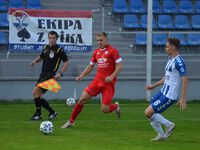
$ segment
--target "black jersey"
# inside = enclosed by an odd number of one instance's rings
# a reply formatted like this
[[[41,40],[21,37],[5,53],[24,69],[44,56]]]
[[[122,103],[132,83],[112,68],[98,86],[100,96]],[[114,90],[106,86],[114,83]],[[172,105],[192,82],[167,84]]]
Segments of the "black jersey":
[[[61,60],[64,62],[68,61],[68,58],[66,54],[62,48],[61,48],[57,45],[56,45],[52,47],[51,48],[48,44],[43,50],[40,55],[40,56],[43,60],[42,69],[42,74],[55,74],[59,67]]]

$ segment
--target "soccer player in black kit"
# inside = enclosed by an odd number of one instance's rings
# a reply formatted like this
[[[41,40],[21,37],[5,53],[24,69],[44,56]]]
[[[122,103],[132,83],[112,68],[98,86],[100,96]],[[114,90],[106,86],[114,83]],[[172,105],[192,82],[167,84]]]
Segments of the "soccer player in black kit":
[[[34,66],[35,64],[41,62],[43,59],[42,70],[39,79],[37,83],[40,83],[49,79],[54,78],[57,80],[61,79],[65,70],[67,69],[68,63],[68,58],[63,49],[59,47],[56,43],[59,36],[58,36],[57,32],[53,31],[50,31],[48,34],[48,38],[49,44],[45,46],[45,47],[39,56],[36,57],[30,64],[30,66]],[[33,95],[36,108],[36,111],[31,118],[31,120],[39,120],[42,118],[41,115],[41,107],[42,107],[49,111],[49,120],[50,120],[54,119],[57,115],[57,112],[52,109],[49,105],[48,101],[47,101],[43,98],[42,97],[45,93],[47,90],[35,86],[33,89],[32,93]],[[58,73],[56,73],[59,67],[61,60],[63,61],[63,65],[61,69]]]

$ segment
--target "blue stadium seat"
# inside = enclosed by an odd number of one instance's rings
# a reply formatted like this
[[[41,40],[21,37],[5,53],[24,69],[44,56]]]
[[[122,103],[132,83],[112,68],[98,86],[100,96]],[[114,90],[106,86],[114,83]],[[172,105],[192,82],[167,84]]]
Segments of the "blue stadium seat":
[[[174,28],[173,22],[171,16],[169,15],[159,15],[158,18],[158,28],[163,29],[170,29]]]
[[[188,34],[187,38],[188,42],[189,45],[194,46],[196,45],[200,45],[200,34]]]
[[[178,11],[175,0],[164,0],[163,3],[163,12],[166,13],[177,13]]]
[[[137,33],[135,37],[135,44],[138,45],[146,45],[147,43],[147,34],[143,34]]]
[[[124,0],[114,0],[113,3],[113,8],[112,9],[113,13],[128,13],[129,12],[126,1]]]
[[[188,17],[184,15],[176,15],[175,18],[175,28],[180,29],[190,29],[191,27],[189,23]]]
[[[146,12],[146,8],[145,10],[142,0],[131,0],[130,8],[130,12],[133,13],[145,13]]]
[[[182,13],[193,13],[194,12],[193,9],[192,1],[188,0],[181,0],[179,6],[179,12]]]
[[[137,16],[132,14],[128,14],[124,16],[124,27],[127,28],[140,28],[141,27],[138,20]]]
[[[145,29],[147,28],[147,15],[142,15],[141,18],[141,27]],[[153,28],[157,28],[157,26],[155,18],[153,16]]]
[[[24,8],[23,1],[24,0],[9,0],[9,8]]]
[[[9,27],[9,25],[7,13],[0,13],[0,27]]]
[[[41,9],[41,0],[27,0],[27,8],[32,9]]]
[[[162,7],[159,2],[158,0],[153,0],[153,13],[162,13]]]
[[[0,31],[0,44],[8,44],[8,40],[6,38],[5,33]]]
[[[198,13],[200,13],[200,1],[198,1],[200,0],[196,1],[195,7],[195,11]]]
[[[5,0],[0,0],[0,11],[7,11],[7,9],[8,9],[6,5]]]
[[[174,33],[169,35],[171,36],[170,37],[176,38],[180,40],[181,45],[185,45],[183,46],[187,45],[187,42],[185,37],[184,34]]]
[[[153,34],[153,45],[159,46],[160,44],[161,46],[166,45],[167,35],[168,34]]]
[[[192,18],[192,28],[199,29],[200,29],[200,15],[193,15]]]

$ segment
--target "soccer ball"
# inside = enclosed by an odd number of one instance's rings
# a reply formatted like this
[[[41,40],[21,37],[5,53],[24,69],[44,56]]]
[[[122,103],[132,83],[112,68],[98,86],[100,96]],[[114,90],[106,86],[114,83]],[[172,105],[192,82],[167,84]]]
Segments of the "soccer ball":
[[[53,131],[54,126],[53,126],[52,122],[48,121],[43,121],[40,125],[40,130],[42,133],[47,135],[52,133]]]
[[[70,97],[70,99],[69,97],[66,101],[66,105],[71,107],[75,105],[76,104],[76,100],[75,99]]]

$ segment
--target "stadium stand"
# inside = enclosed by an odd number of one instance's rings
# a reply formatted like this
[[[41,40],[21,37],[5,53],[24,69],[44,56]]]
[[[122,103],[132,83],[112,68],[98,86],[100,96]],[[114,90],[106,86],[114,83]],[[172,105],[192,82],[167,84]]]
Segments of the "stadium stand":
[[[188,43],[190,46],[194,46],[198,45],[199,47],[200,43],[200,34],[188,34],[187,39]]]
[[[196,13],[200,13],[200,1],[198,0],[197,0],[195,4],[195,9]]]
[[[114,0],[113,7],[113,13],[128,13],[129,12],[127,4],[125,0]]]
[[[23,0],[9,0],[9,8],[25,8],[23,2]]]
[[[125,15],[124,18],[124,27],[127,28],[140,28],[141,27],[138,20],[137,16],[132,14],[127,14],[129,15]]]
[[[193,15],[192,18],[192,22],[191,25],[192,23],[192,28],[196,29],[200,29],[200,15]]]
[[[179,6],[179,12],[182,13],[193,13],[194,12],[193,9],[192,1],[188,0],[181,0]]]
[[[179,39],[182,46],[183,44],[183,46],[187,45],[187,42],[184,34],[178,33],[173,33],[168,36],[173,37]]]
[[[0,13],[0,26],[2,29],[10,27],[9,26],[9,25],[7,13]]]
[[[183,29],[187,29],[191,28],[191,27],[189,23],[188,17],[184,15],[176,15],[175,18],[175,28],[177,29],[181,29],[179,30]]]
[[[7,11],[8,8],[7,7],[5,0],[0,0],[0,11]]]
[[[170,15],[159,15],[158,18],[158,28],[161,29],[173,29],[174,27],[172,19]]]
[[[153,45],[158,45],[156,46],[162,45],[166,45],[167,34],[153,34],[153,42],[152,40]]]
[[[166,13],[178,13],[178,10],[175,0],[164,0],[163,3],[163,12]]]
[[[0,31],[0,44],[4,45],[2,44],[8,44],[8,43],[5,33]]]
[[[157,0],[153,0],[153,13],[162,13],[162,6],[161,6],[159,1]]]
[[[147,27],[147,15],[142,15],[141,18],[141,27],[144,29],[148,28]],[[153,16],[153,25],[152,25],[155,30],[157,28],[157,24],[155,19]]]
[[[146,77],[145,67],[146,61],[146,34],[147,18],[146,14],[147,8],[147,0],[141,0],[143,9],[145,13],[131,13],[131,0],[112,0],[114,1],[106,0],[76,0],[76,4],[73,0],[64,1],[66,0],[41,0],[42,9],[75,10],[94,10],[101,9],[98,11],[93,13],[93,48],[97,47],[95,40],[95,33],[99,31],[104,31],[108,32],[110,43],[119,49],[121,55],[122,55],[125,65],[124,71],[120,75],[120,79],[145,79]],[[159,78],[162,73],[162,66],[167,58],[164,54],[164,46],[166,42],[166,38],[170,36],[178,37],[181,41],[182,47],[182,53],[191,54],[189,55],[185,55],[186,59],[189,60],[189,66],[193,66],[192,60],[199,59],[200,49],[199,34],[192,34],[189,32],[199,31],[198,14],[195,13],[200,13],[200,2],[198,1],[192,0],[192,4],[193,12],[188,13],[180,12],[181,5],[180,0],[154,0],[153,11],[154,13],[153,20],[154,31],[161,32],[153,34],[153,46],[154,60],[153,65],[157,65],[159,69],[152,71],[153,78]],[[0,65],[1,69],[0,77],[4,77],[8,74],[6,65],[13,69],[9,74],[10,77],[14,77],[16,71],[16,77],[22,77],[26,76],[32,78],[37,78],[40,71],[40,66],[34,68],[32,72],[26,69],[30,60],[35,57],[35,54],[27,53],[16,53],[9,56],[10,61],[2,61]],[[83,70],[83,69],[88,63],[91,54],[68,54],[71,62],[69,69],[65,75],[65,77],[74,77]],[[135,27],[130,26],[131,30],[118,31],[119,27],[124,27],[124,24],[130,21],[126,21],[126,16],[133,16],[129,23],[136,23]],[[157,24],[159,22],[162,15],[167,15],[171,17],[169,28],[163,27],[166,24],[162,21],[167,21],[161,19],[162,25],[159,24],[159,29]],[[199,77],[199,72],[192,70],[189,72],[195,77]],[[187,19],[183,21],[181,20],[176,20],[180,15]],[[189,25],[183,28],[179,22],[180,21]],[[23,1],[25,5],[29,1]],[[15,69],[22,70],[21,73]],[[177,24],[177,29],[173,28]],[[184,31],[184,33],[179,33],[179,31]],[[16,65],[18,66],[16,68],[12,67]],[[128,47],[132,44],[132,48]],[[88,76],[91,78],[93,74]],[[102,7],[100,6],[104,6],[104,11]],[[104,23],[102,20],[104,17]],[[8,32],[8,28],[7,30],[4,32]],[[20,60],[26,60],[23,62]],[[194,64],[198,66],[198,63]],[[104,26],[102,27],[103,22]]]
[[[41,0],[27,0],[27,8],[32,9],[41,9],[42,8],[41,5]]]
[[[147,43],[147,35],[145,34],[137,33],[135,39],[135,44],[138,45],[146,45]]]
[[[145,13],[146,12],[146,8],[145,10],[142,0],[131,0],[130,5],[130,12],[133,13]]]

